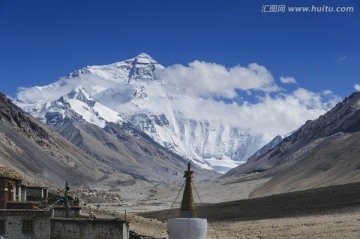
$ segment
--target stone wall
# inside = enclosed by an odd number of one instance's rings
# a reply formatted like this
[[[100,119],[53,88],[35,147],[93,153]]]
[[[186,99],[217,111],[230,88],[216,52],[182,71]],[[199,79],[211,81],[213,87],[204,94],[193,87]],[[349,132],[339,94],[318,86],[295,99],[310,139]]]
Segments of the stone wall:
[[[61,205],[62,206],[57,206],[53,208],[52,213],[52,217],[57,218],[66,218],[66,211],[65,206]],[[75,206],[71,207],[69,207],[69,217],[72,218],[79,218],[80,216],[81,211],[81,207]]]
[[[93,219],[87,219],[81,218],[73,219],[58,218],[56,219],[51,219],[51,239],[129,239],[128,225],[124,222],[119,220]]]
[[[50,239],[50,211],[44,210],[23,210],[16,209],[12,210],[0,210],[0,235],[8,239]]]

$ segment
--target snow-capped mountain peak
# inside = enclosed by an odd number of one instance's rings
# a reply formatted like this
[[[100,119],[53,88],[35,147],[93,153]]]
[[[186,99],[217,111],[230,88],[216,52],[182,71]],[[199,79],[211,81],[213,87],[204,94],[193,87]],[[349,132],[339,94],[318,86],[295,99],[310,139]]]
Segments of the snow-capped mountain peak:
[[[145,53],[142,53],[137,56],[133,58],[124,61],[113,63],[108,65],[94,66],[88,66],[69,74],[68,78],[73,78],[80,77],[85,75],[96,76],[100,77],[106,80],[115,81],[121,83],[130,84],[139,81],[143,81],[143,82],[155,80],[157,79],[155,71],[164,70],[164,67],[155,61],[152,57]]]
[[[158,64],[151,56],[146,53],[140,53],[139,55],[134,58],[133,58],[127,61],[133,61],[139,64]]]
[[[107,65],[93,66],[88,66],[72,73],[67,77],[47,86],[41,87],[41,91],[34,87],[32,92],[19,92],[17,104],[31,114],[53,127],[60,124],[65,117],[81,117],[86,121],[104,128],[107,122],[121,123],[128,122],[144,132],[159,144],[186,158],[190,159],[201,167],[223,173],[243,162],[265,144],[261,136],[251,134],[246,130],[228,123],[224,123],[221,116],[206,115],[202,113],[198,113],[198,109],[204,106],[203,100],[191,95],[184,94],[183,89],[178,88],[160,74],[165,68],[144,52],[128,60],[122,61]],[[34,97],[34,92],[39,94]]]
[[[136,57],[127,61],[125,61],[132,65],[131,66],[128,77],[128,82],[126,83],[130,83],[134,81],[150,81],[155,80],[157,79],[156,74],[155,76],[157,70],[163,70],[164,68],[163,66],[159,64],[152,58],[147,54],[145,53],[141,53]]]

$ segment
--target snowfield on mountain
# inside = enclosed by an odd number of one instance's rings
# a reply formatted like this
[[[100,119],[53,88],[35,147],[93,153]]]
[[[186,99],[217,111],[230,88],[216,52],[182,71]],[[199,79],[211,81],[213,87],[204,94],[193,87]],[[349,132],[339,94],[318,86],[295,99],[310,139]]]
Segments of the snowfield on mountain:
[[[256,104],[252,110],[245,102],[242,113],[238,110],[238,105],[234,103],[226,103],[220,100],[209,102],[201,91],[194,95],[191,87],[199,83],[189,80],[176,84],[172,79],[180,75],[186,75],[188,71],[181,66],[175,66],[166,68],[158,63],[147,54],[143,53],[132,59],[107,65],[97,66],[88,66],[72,73],[49,85],[43,86],[37,86],[20,90],[14,102],[20,107],[53,128],[55,124],[59,127],[65,118],[75,114],[88,122],[104,128],[108,122],[119,124],[129,123],[145,133],[158,143],[183,157],[191,160],[200,167],[222,173],[243,163],[260,148],[279,134],[290,132],[303,123],[301,117],[294,117],[298,114],[307,119],[316,117],[326,111],[322,108],[301,107],[292,107],[300,110],[292,115],[285,112],[285,116],[296,118],[296,122],[287,119],[283,132],[277,132],[276,127],[267,127],[262,122],[262,127],[266,127],[269,132],[265,132],[259,127],[255,127],[256,122],[252,122],[247,115],[253,115],[251,111],[256,109]],[[245,88],[260,87],[267,91],[279,89],[274,82],[270,73],[263,67],[256,64],[250,64],[248,68],[242,67],[227,70],[216,65],[196,61],[189,64],[193,67],[210,66],[222,74],[236,73],[245,79]],[[223,94],[233,98],[234,92],[224,90]],[[300,100],[291,95],[291,99],[297,104]],[[260,113],[260,117],[252,116],[258,120],[266,120]],[[211,86],[204,86],[210,92],[215,91]],[[278,98],[269,103],[279,105]],[[283,116],[274,113],[272,119]],[[251,81],[254,77],[258,79],[258,83]],[[226,113],[234,111],[232,115]],[[177,67],[178,71],[173,70]]]

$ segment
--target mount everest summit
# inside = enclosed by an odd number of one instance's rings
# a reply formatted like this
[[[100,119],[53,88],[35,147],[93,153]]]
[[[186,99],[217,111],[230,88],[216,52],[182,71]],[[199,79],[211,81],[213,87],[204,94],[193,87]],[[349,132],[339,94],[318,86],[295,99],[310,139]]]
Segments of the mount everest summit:
[[[19,91],[15,103],[24,110],[56,130],[62,127],[68,118],[76,116],[103,129],[110,123],[120,125],[129,124],[144,132],[159,144],[180,155],[192,161],[203,168],[223,173],[245,161],[267,142],[261,135],[252,133],[244,127],[235,126],[224,120],[228,115],[206,115],[199,109],[207,103],[204,99],[185,93],[185,89],[174,84],[164,72],[165,67],[159,64],[147,54],[143,53],[134,58],[108,65],[96,66],[88,66],[72,73],[56,82],[46,86],[38,86]]]

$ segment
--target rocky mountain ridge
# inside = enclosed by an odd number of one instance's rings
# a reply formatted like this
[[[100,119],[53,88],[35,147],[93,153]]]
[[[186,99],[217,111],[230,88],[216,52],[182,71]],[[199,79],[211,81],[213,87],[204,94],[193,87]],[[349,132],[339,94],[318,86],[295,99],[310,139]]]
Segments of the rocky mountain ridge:
[[[78,188],[85,188],[90,187],[103,189],[120,187],[123,183],[154,182],[169,180],[178,180],[182,178],[182,172],[186,167],[187,161],[179,156],[165,149],[153,141],[150,137],[126,124],[121,124],[107,122],[103,129],[93,124],[88,123],[83,117],[73,112],[68,112],[64,109],[65,118],[60,119],[58,124],[57,117],[53,115],[51,120],[54,130],[49,129],[46,125],[38,121],[15,105],[4,95],[0,93],[0,166],[14,169],[30,181],[41,181],[50,184],[63,186],[66,181]],[[216,175],[194,167],[200,178],[206,178]],[[78,98],[82,98],[82,94],[71,94]],[[58,131],[62,136],[54,131]]]
[[[273,148],[262,152],[249,159],[247,163],[231,170],[222,177],[229,177],[240,178],[244,177],[251,178],[261,178],[272,177],[272,179],[261,188],[255,191],[253,195],[261,195],[306,189],[314,187],[326,186],[345,183],[356,182],[360,179],[358,171],[360,163],[357,154],[360,152],[358,142],[360,138],[360,92],[356,92],[347,97],[328,112],[317,119],[312,121],[308,121],[296,131],[284,139]]]
[[[31,181],[34,180],[46,181],[51,184],[59,185],[64,183],[66,178],[72,185],[89,185],[96,182],[96,180],[104,174],[100,170],[106,166],[98,163],[63,139],[58,135],[48,129],[46,125],[42,125],[26,113],[16,106],[4,95],[0,93],[0,130],[1,134],[0,147],[0,165],[15,169]],[[92,171],[95,175],[88,175],[88,171]]]

